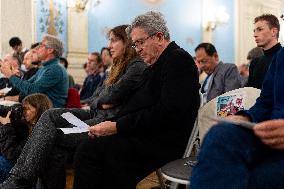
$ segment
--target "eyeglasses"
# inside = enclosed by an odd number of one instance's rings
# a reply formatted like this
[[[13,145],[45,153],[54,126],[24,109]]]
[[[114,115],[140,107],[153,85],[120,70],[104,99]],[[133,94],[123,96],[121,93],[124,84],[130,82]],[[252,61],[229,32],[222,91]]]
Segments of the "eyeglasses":
[[[138,48],[144,44],[147,40],[157,34],[155,33],[151,35],[150,35],[147,37],[143,39],[139,39],[134,42],[132,42],[134,43],[130,46],[135,49]]]
[[[50,45],[44,44],[45,43],[40,43],[37,47],[36,49],[43,47],[47,48],[51,48]]]

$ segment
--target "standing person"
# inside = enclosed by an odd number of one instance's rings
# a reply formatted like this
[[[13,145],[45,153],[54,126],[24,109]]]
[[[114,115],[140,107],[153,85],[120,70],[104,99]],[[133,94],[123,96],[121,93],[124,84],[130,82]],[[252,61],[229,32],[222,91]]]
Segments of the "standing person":
[[[207,134],[201,147],[197,164],[193,170],[190,182],[190,189],[208,189],[206,188],[219,189],[282,189],[284,185],[284,113],[284,103],[283,99],[284,89],[284,47],[276,55],[271,64],[265,77],[260,95],[256,102],[249,110],[239,112],[230,118],[234,120],[250,121],[256,123],[252,130],[243,128],[232,124],[220,124],[212,127]]]
[[[249,74],[247,86],[256,88],[261,89],[262,87],[263,80],[270,64],[274,55],[281,49],[281,45],[278,41],[280,29],[280,26],[279,21],[277,17],[271,14],[264,14],[260,16],[259,16],[254,19],[254,36],[257,46],[262,48],[264,52],[264,55],[252,60],[250,64],[249,70]]]
[[[90,127],[89,132],[90,138],[80,144],[75,157],[75,176],[74,189],[105,188],[135,188],[137,183],[146,176],[168,162],[181,157],[185,148],[196,117],[199,104],[199,97],[198,92],[199,86],[197,69],[191,56],[174,42],[170,42],[170,35],[164,19],[161,13],[151,11],[144,14],[137,16],[127,29],[127,31],[133,42],[133,47],[143,60],[150,65],[144,72],[142,80],[136,87],[137,91],[126,101],[124,106],[116,118]]]
[[[144,70],[147,66],[139,57],[135,51],[131,46],[131,41],[128,37],[125,31],[126,25],[122,25],[111,29],[109,35],[109,46],[114,63],[114,65],[103,87],[102,93],[98,97],[91,107],[91,111],[80,109],[56,109],[50,110],[43,114],[32,133],[15,165],[11,171],[11,175],[0,187],[2,189],[27,188],[32,186],[38,176],[42,177],[44,187],[48,189],[65,189],[65,164],[68,153],[74,151],[83,138],[88,138],[87,132],[80,134],[73,134],[65,135],[56,128],[69,127],[74,127],[61,117],[61,114],[65,112],[71,112],[89,125],[93,125],[103,120],[114,119],[119,111],[123,106],[125,102],[137,87],[137,83],[141,80],[141,76]]]
[[[50,35],[44,36],[40,45],[36,50],[37,54],[38,60],[41,61],[42,66],[37,72],[34,76],[27,80],[22,80],[14,75],[17,73],[15,71],[9,68],[11,67],[7,64],[2,64],[1,69],[0,69],[6,78],[8,78],[13,87],[17,88],[20,92],[20,96],[26,96],[30,94],[37,93],[41,93],[46,94],[53,103],[54,107],[62,107],[66,104],[68,85],[68,78],[66,70],[58,64],[59,58],[63,52],[63,44],[59,39],[54,36]]]
[[[19,59],[20,65],[22,65],[22,61],[23,63],[25,53],[29,50],[23,47],[21,39],[18,37],[13,37],[9,40],[9,44],[11,48],[12,48],[14,52],[13,55]]]
[[[20,154],[29,134],[42,114],[44,112],[52,107],[52,103],[45,94],[35,93],[24,98],[22,102],[23,110],[23,120],[19,122],[20,121],[11,120],[11,111],[5,116],[0,116],[0,124],[1,122],[0,130],[0,153],[1,151],[0,160],[0,183],[2,183],[8,176],[9,171],[15,163],[17,159]],[[16,112],[19,114],[21,112]]]
[[[219,57],[216,49],[213,44],[209,43],[201,43],[195,48],[196,60],[200,65],[200,69],[204,71],[207,75],[207,76],[203,83],[201,88],[201,92],[203,97],[203,104],[218,96],[224,93],[232,90],[237,89],[242,87],[241,78],[236,65],[234,64],[226,64],[219,60]]]

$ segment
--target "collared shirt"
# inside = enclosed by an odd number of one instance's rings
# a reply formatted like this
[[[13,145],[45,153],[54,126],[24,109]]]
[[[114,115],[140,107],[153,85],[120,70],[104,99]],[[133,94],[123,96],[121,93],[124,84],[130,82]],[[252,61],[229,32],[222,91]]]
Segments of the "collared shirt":
[[[206,103],[207,101],[207,97],[209,85],[213,77],[212,75],[214,74],[210,74],[208,75],[207,75],[206,79],[205,79],[201,89],[202,99],[202,105]]]

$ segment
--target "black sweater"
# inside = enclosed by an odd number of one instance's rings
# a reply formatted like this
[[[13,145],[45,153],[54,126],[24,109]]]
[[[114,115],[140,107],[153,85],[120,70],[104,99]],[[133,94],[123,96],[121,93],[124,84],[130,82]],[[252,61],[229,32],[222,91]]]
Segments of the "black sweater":
[[[262,88],[262,85],[263,81],[268,69],[274,55],[282,48],[280,43],[277,43],[276,45],[269,49],[264,51],[264,55],[255,59],[252,60],[249,69],[249,75],[248,82],[246,86],[248,87],[252,87],[260,89]]]

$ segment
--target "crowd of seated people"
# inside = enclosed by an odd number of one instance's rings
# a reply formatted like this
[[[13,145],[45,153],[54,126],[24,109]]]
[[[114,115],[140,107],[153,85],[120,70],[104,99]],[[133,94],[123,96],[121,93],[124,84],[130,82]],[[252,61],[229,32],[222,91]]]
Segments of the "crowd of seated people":
[[[143,71],[147,66],[138,56],[134,49],[131,47],[131,43],[125,32],[126,24],[112,29],[109,34],[109,47],[112,53],[113,64],[109,74],[102,87],[100,95],[92,105],[91,107],[91,111],[80,109],[56,109],[48,111],[44,114],[36,125],[35,129],[24,148],[22,153],[13,169],[12,168],[13,176],[9,179],[22,179],[26,180],[25,185],[33,184],[38,176],[42,176],[43,185],[48,188],[65,188],[65,165],[67,156],[72,149],[74,151],[81,140],[88,137],[88,133],[63,135],[63,133],[58,132],[57,128],[62,127],[68,127],[72,126],[61,117],[62,112],[70,111],[90,125],[96,124],[104,120],[113,119],[117,114],[128,97],[134,91],[136,84],[140,81]],[[43,175],[38,172],[40,170],[45,170]],[[40,140],[40,138],[45,138],[45,140]],[[34,145],[36,140],[38,145]],[[57,143],[52,142],[56,139]],[[28,164],[30,161],[31,165]]]
[[[242,80],[236,65],[222,62],[214,45],[210,43],[200,43],[195,49],[195,63],[191,56],[171,40],[166,23],[161,13],[151,11],[136,17],[130,25],[122,25],[112,28],[108,34],[109,44],[101,49],[101,53],[95,52],[89,54],[85,69],[88,76],[77,92],[73,77],[67,73],[68,62],[66,58],[62,57],[63,49],[62,43],[57,37],[49,35],[44,36],[41,42],[29,50],[23,50],[22,43],[15,39],[18,43],[12,47],[15,53],[6,55],[0,62],[0,70],[3,76],[0,81],[1,88],[12,87],[8,93],[2,94],[4,100],[21,102],[25,110],[23,116],[25,122],[14,124],[10,118],[10,113],[0,119],[2,125],[0,129],[0,183],[0,188],[6,189],[19,188],[31,188],[40,179],[44,188],[65,189],[65,166],[67,161],[74,158],[75,172],[74,188],[111,188],[118,186],[125,188],[132,188],[145,176],[170,161],[181,157],[198,111],[199,103],[199,92],[201,92],[203,104],[228,91],[246,86],[262,87],[262,78],[268,72],[263,85],[261,96],[254,107],[248,111],[239,113],[244,117],[235,116],[230,118],[259,122],[282,117],[275,109],[280,100],[273,95],[272,89],[279,85],[273,77],[280,74],[278,66],[283,53],[273,58],[282,47],[278,42],[279,24],[273,15],[263,15],[255,19],[255,37],[259,52],[265,52],[259,57],[253,57],[247,72],[248,82]],[[272,152],[276,157],[283,157],[277,150],[268,150],[266,145],[279,149],[284,149],[279,138],[278,146],[266,138],[270,131],[265,130],[271,125],[276,130],[282,125],[282,121],[259,123],[252,132],[242,131],[234,127],[212,129],[206,138],[196,167],[193,172],[191,188],[208,187],[212,183],[216,183],[216,188],[225,188],[227,182],[220,179],[222,183],[212,181],[212,175],[228,175],[226,164],[221,174],[209,165],[216,164],[213,157],[209,162],[206,158],[217,152],[226,160],[235,162],[220,149],[220,139],[212,143],[211,138],[218,139],[220,130],[228,132],[228,136],[238,135],[248,137],[253,144],[258,140],[257,147],[265,157],[259,161],[266,161],[266,152]],[[89,132],[65,134],[58,128],[74,127],[60,115],[66,112],[71,112],[90,126]],[[240,180],[236,180],[236,186],[257,186],[252,177],[244,185]],[[72,106],[68,106],[68,100],[74,88],[76,101]],[[255,115],[260,110],[269,114],[265,119],[259,118]],[[224,144],[233,146],[232,150],[244,147],[232,142]],[[198,78],[199,73],[206,73],[206,77],[202,82]],[[258,165],[258,160],[239,165]],[[81,105],[88,105],[90,109],[81,109]],[[212,170],[204,173],[209,166]],[[114,182],[106,182],[111,177]],[[278,137],[271,134],[273,140]],[[51,109],[51,104],[58,109]],[[19,55],[24,56],[21,61]],[[235,154],[241,158],[241,154]],[[255,176],[264,177],[260,174]],[[273,64],[269,67],[271,60]]]

